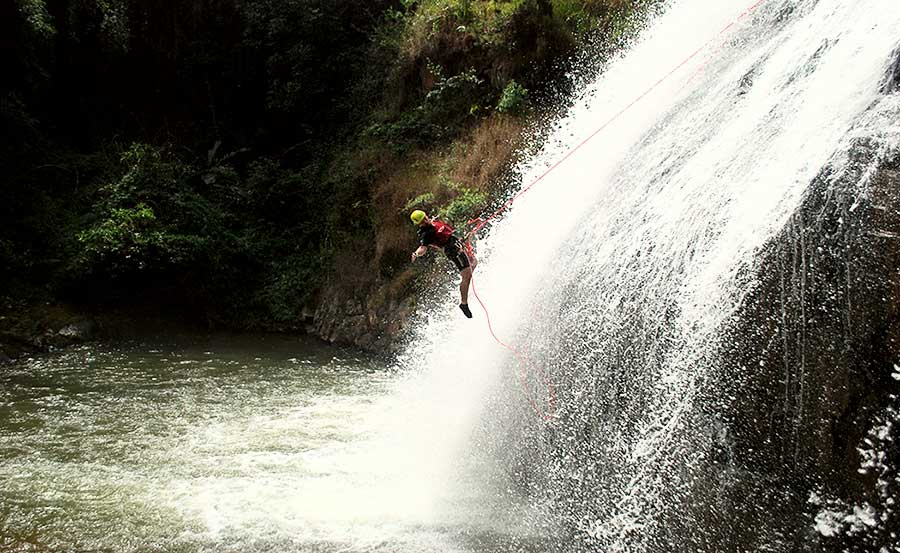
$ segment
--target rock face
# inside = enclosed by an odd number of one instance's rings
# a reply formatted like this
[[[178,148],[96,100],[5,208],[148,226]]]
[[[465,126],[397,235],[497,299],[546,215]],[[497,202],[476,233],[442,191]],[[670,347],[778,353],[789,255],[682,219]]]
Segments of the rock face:
[[[350,290],[333,287],[327,289],[307,325],[307,331],[331,343],[353,345],[369,351],[380,353],[389,353],[396,350],[400,344],[398,339],[406,321],[416,303],[414,295],[407,289],[389,284],[379,283],[369,287]]]
[[[900,151],[879,137],[858,138],[849,151],[850,163],[839,171],[827,166],[810,185],[803,200],[786,225],[758,251],[746,280],[752,284],[736,312],[726,320],[708,357],[700,361],[713,367],[673,436],[680,460],[659,461],[664,480],[663,504],[656,512],[655,551],[894,551],[900,540],[900,368],[900,200]]]
[[[859,471],[864,462],[861,450],[868,433],[890,409],[897,407],[900,388],[893,366],[900,361],[900,151],[886,150],[875,140],[861,140],[853,147],[849,169],[839,176],[823,171],[786,227],[764,248],[757,261],[757,284],[724,334],[721,346],[722,379],[712,382],[707,393],[732,398],[715,417],[723,426],[722,448],[729,474],[742,476],[720,479],[721,490],[729,494],[766,485],[770,491],[758,497],[757,510],[777,514],[787,504],[794,515],[790,530],[796,545],[784,549],[819,551],[826,547],[855,547],[873,551],[894,542],[889,527],[900,523],[894,506],[879,503],[878,477]],[[851,536],[814,528],[823,501],[838,501],[848,505],[869,505],[878,522]],[[883,461],[896,479],[900,459],[888,450]]]
[[[720,333],[708,362],[713,368],[676,439],[698,451],[687,466],[671,463],[664,508],[657,514],[658,541],[670,551],[891,551],[900,530],[900,453],[894,441],[900,436],[900,371],[895,367],[900,361],[900,152],[875,139],[859,139],[850,150],[851,163],[839,173],[826,167],[808,189],[804,200],[784,228],[763,246],[754,260],[751,289]]]

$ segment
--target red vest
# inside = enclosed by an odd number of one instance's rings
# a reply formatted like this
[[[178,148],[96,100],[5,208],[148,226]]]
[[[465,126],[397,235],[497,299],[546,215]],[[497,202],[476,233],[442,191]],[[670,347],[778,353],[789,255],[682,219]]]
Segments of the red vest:
[[[432,225],[436,231],[435,238],[435,245],[442,247],[446,246],[452,235],[454,228],[448,224],[434,218]]]

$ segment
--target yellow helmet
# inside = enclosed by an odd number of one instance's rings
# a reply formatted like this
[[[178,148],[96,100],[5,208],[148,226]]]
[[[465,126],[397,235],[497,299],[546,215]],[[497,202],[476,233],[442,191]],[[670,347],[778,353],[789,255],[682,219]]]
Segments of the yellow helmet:
[[[410,218],[415,225],[419,225],[425,219],[426,215],[424,211],[416,210],[411,213]]]

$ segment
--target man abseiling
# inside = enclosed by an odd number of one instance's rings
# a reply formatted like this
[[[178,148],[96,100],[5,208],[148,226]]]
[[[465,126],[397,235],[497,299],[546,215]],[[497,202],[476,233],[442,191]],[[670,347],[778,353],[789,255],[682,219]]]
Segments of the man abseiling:
[[[477,265],[477,260],[474,255],[466,251],[466,247],[460,239],[453,234],[454,228],[442,221],[428,217],[422,210],[416,210],[411,213],[410,218],[417,228],[420,245],[412,254],[412,261],[426,254],[429,248],[442,249],[459,271],[461,276],[460,289],[461,302],[459,306],[466,317],[472,318],[472,313],[468,305],[468,292],[472,276],[472,272]]]

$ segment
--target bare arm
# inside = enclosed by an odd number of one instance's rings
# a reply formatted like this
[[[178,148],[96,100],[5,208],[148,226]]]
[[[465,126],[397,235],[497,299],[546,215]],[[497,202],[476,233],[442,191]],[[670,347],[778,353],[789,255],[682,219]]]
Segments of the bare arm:
[[[412,257],[412,261],[414,261],[419,257],[423,256],[427,251],[427,247],[423,245],[420,245],[412,254],[411,259]]]

